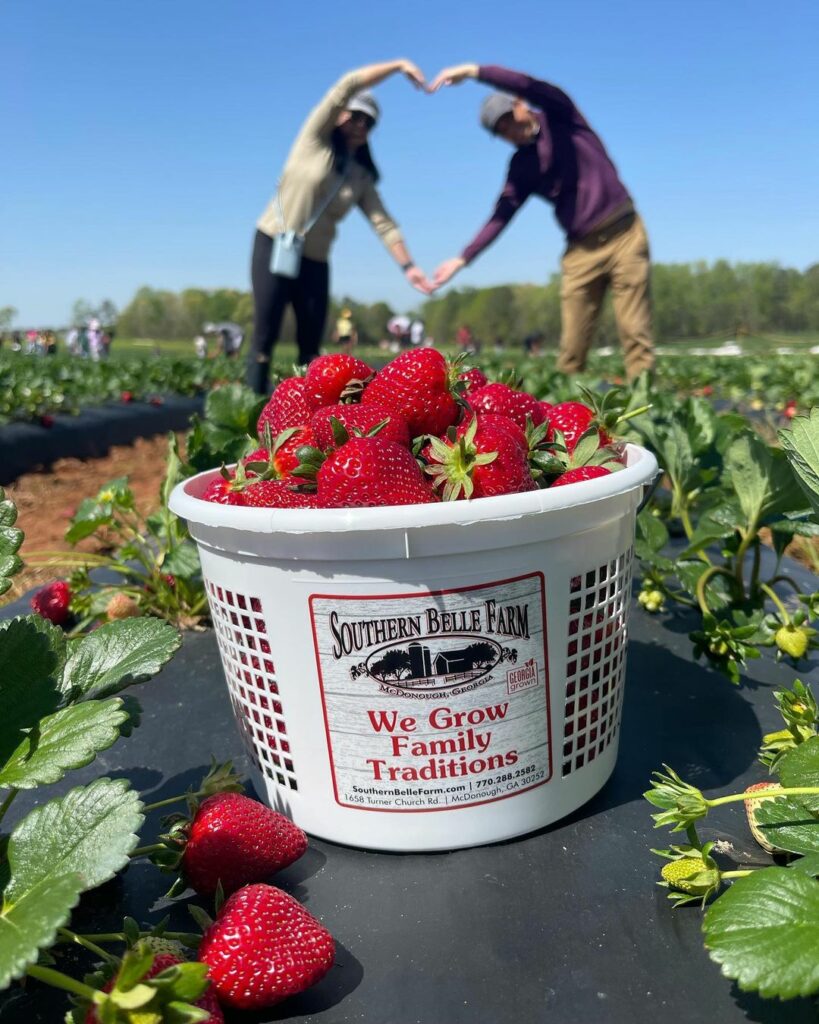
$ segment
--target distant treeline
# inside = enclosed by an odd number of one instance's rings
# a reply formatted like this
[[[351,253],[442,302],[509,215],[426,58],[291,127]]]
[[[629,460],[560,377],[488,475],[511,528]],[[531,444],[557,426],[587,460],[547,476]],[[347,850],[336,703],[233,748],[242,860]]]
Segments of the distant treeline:
[[[772,263],[731,263],[721,260],[714,263],[654,264],[652,275],[656,339],[660,341],[775,331],[819,330],[819,263],[802,272]],[[530,334],[541,333],[548,344],[557,344],[560,332],[560,277],[556,274],[544,285],[503,285],[485,288],[450,289],[410,311],[425,321],[427,332],[439,342],[451,341],[458,327],[467,324],[478,339],[489,342],[499,338],[508,343],[517,343]],[[141,287],[119,317],[118,335],[129,337],[180,339],[193,338],[207,321],[233,320],[249,330],[252,326],[253,306],[250,293],[229,289],[187,289],[179,293]],[[376,342],[386,335],[386,322],[398,311],[383,302],[366,305],[346,297],[333,302],[328,321],[329,331],[341,306],[351,307],[361,341]],[[605,342],[617,339],[611,300],[607,301],[599,334]],[[293,337],[293,322],[289,316],[285,324],[284,339]]]

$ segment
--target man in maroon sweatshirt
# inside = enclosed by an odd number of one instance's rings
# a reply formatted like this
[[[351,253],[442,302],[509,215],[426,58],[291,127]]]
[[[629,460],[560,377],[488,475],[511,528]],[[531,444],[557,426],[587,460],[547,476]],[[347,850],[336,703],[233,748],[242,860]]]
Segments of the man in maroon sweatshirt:
[[[554,206],[556,219],[566,234],[567,246],[562,261],[562,332],[557,368],[571,374],[584,369],[607,287],[611,285],[616,319],[629,379],[655,365],[651,325],[649,246],[645,228],[602,143],[571,100],[559,88],[522,73],[495,66],[465,64],[442,70],[430,85],[430,92],[472,78],[504,91],[490,93],[482,105],[480,119],[486,129],[515,147],[504,186],[488,221],[459,256],[440,264],[434,276],[434,285],[439,288],[481,253],[500,233],[531,194],[537,195]]]

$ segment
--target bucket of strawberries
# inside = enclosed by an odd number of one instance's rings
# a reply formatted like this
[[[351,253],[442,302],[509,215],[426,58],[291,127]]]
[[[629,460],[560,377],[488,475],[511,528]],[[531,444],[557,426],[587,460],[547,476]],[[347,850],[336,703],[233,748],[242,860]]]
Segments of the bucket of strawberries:
[[[299,376],[279,382],[258,421],[259,446],[233,467],[207,471],[176,487],[170,508],[186,520],[199,548],[208,597],[234,713],[256,773],[257,789],[310,833],[353,845],[393,850],[436,850],[491,842],[536,829],[574,810],[599,790],[614,767],[619,733],[635,519],[645,489],[657,475],[657,462],[648,450],[618,440],[615,429],[628,415],[610,396],[555,404],[447,359],[433,348],[403,352],[377,372],[348,353],[320,356]]]

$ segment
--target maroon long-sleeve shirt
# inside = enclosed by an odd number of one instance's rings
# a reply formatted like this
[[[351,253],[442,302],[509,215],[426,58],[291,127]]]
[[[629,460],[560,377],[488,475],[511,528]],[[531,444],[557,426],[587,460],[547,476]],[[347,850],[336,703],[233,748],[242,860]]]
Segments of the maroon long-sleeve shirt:
[[[497,237],[531,194],[537,195],[554,205],[556,218],[570,242],[581,238],[606,221],[621,208],[626,209],[631,201],[603,144],[566,94],[556,87],[522,73],[496,66],[480,66],[478,77],[480,81],[523,98],[532,108],[539,125],[539,132],[531,143],[518,148],[510,161],[506,181],[490,218],[462,253],[463,260],[470,262]]]

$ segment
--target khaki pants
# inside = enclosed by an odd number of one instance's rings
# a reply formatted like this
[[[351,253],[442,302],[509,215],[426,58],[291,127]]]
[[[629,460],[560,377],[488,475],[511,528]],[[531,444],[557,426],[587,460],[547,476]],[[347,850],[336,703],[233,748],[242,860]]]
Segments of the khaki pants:
[[[650,263],[648,240],[642,219],[638,215],[627,229],[606,240],[602,232],[593,241],[573,243],[565,252],[562,262],[561,309],[562,315],[562,333],[557,366],[564,373],[575,373],[584,369],[608,284],[612,287],[614,311],[628,378],[632,379],[654,365],[649,281]]]

